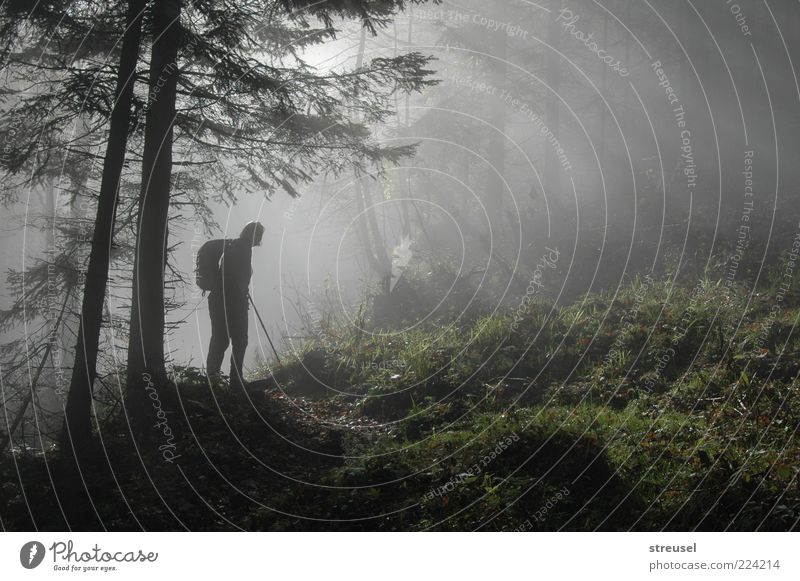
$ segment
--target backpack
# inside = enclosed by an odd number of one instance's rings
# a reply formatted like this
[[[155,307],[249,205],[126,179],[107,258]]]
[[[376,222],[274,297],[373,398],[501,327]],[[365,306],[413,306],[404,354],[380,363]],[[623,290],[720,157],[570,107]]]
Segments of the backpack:
[[[216,239],[208,241],[201,246],[197,253],[195,273],[197,286],[204,291],[211,291],[219,289],[222,283],[222,277],[220,267],[220,261],[224,251],[230,241],[223,239]]]

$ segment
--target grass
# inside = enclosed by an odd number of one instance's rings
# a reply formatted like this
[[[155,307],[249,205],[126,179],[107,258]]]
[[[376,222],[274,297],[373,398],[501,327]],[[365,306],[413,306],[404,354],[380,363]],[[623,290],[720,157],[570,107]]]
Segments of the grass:
[[[401,333],[369,333],[327,326],[265,380],[267,369],[256,373],[266,393],[235,394],[221,385],[210,387],[194,369],[182,370],[174,393],[165,390],[163,401],[177,432],[180,470],[161,461],[156,441],[145,442],[134,455],[123,417],[110,418],[102,437],[111,460],[98,459],[90,488],[99,516],[86,521],[85,527],[166,529],[353,530],[755,530],[786,530],[796,527],[800,513],[800,441],[799,343],[793,331],[800,309],[794,289],[777,304],[773,288],[755,294],[708,278],[687,287],[639,277],[615,295],[590,295],[563,307],[536,300],[521,316],[516,309],[449,325],[433,324]],[[4,462],[0,513],[7,528],[61,528],[70,515],[62,515],[41,457],[19,455]]]

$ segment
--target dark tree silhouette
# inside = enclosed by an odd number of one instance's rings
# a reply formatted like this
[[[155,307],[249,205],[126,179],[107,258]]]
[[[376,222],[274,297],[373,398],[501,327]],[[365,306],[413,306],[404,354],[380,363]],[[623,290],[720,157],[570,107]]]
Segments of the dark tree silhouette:
[[[71,2],[56,1],[45,3],[6,2],[2,6],[2,27],[0,31],[4,67],[15,79],[6,90],[12,105],[5,110],[3,132],[15,131],[10,154],[3,159],[3,170],[19,179],[5,183],[4,197],[11,200],[22,187],[43,187],[53,195],[53,180],[57,178],[74,206],[77,199],[92,199],[93,193],[87,185],[88,167],[93,161],[91,141],[107,140],[94,229],[86,234],[85,221],[65,219],[65,225],[55,225],[55,205],[49,213],[54,219],[47,235],[53,250],[45,270],[55,267],[62,281],[60,291],[66,297],[58,325],[72,317],[74,299],[81,296],[75,291],[84,239],[92,239],[75,346],[76,353],[62,441],[72,432],[78,449],[91,429],[92,386],[96,376],[98,349],[118,194],[128,140],[131,106],[145,0],[119,0],[112,2],[92,2],[75,9]],[[15,307],[2,314],[3,321],[24,317],[42,316],[37,307],[36,271],[25,272],[26,288]],[[34,394],[41,371],[37,370],[28,395]],[[59,229],[62,235],[57,248],[52,234]],[[80,128],[75,136],[68,129],[70,124]],[[25,398],[18,417],[25,411],[29,397]],[[53,285],[46,275],[44,289]],[[37,85],[48,90],[28,90]]]
[[[142,21],[147,0],[129,0],[118,70],[113,109],[111,114],[108,141],[103,166],[103,171],[89,261],[86,275],[81,313],[76,344],[75,359],[65,411],[65,432],[61,440],[66,444],[71,438],[74,449],[78,450],[91,433],[90,417],[93,387],[97,371],[97,360],[104,303],[106,294],[119,188],[127,143],[136,68],[142,36]]]
[[[197,168],[194,176],[205,174],[230,187],[271,192],[280,187],[295,196],[297,184],[310,181],[314,174],[398,160],[414,151],[412,146],[381,147],[373,143],[365,124],[379,122],[390,114],[389,99],[398,90],[415,91],[429,84],[426,58],[415,52],[392,58],[375,58],[349,72],[318,73],[303,62],[296,48],[317,44],[334,37],[333,18],[357,18],[368,31],[387,24],[404,2],[275,2],[267,0],[239,3],[221,12],[208,3],[170,1],[155,6],[146,122],[134,265],[127,376],[130,402],[142,394],[143,378],[165,382],[167,375],[164,342],[170,208],[173,183],[180,179],[172,170],[173,149]],[[311,28],[311,20],[322,21],[323,28]],[[130,407],[136,417],[137,404]]]
[[[173,131],[178,76],[177,59],[181,38],[180,18],[183,0],[165,0],[155,3],[153,10],[153,40],[150,64],[149,96],[142,163],[142,178],[138,212],[128,353],[128,384],[132,385],[149,371],[153,376],[162,379],[165,368],[164,345],[164,279],[167,250]]]

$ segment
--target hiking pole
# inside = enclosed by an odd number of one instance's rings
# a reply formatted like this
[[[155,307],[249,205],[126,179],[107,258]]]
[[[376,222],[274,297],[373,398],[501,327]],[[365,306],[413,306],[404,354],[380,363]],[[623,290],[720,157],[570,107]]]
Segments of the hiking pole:
[[[268,332],[264,323],[254,302],[252,298],[248,292],[248,299],[250,300],[250,304],[252,305],[263,330],[274,354],[276,358],[277,363],[281,365],[281,360]]]

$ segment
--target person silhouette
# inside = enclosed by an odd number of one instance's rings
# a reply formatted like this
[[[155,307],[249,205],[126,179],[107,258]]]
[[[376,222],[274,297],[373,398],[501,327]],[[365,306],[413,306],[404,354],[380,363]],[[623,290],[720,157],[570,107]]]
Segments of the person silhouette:
[[[243,387],[243,364],[248,342],[248,310],[249,286],[252,273],[251,260],[253,247],[260,246],[265,229],[258,221],[246,224],[237,239],[225,240],[219,261],[219,269],[216,281],[208,296],[209,313],[211,321],[211,336],[206,367],[209,378],[219,374],[228,344],[232,345],[230,376],[230,384],[232,388]]]

